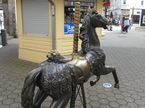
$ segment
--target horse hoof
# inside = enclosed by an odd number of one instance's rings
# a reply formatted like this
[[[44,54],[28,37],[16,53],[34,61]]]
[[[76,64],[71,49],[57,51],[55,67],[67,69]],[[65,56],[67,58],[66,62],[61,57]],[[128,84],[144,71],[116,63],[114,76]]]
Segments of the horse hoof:
[[[115,88],[119,89],[119,84],[115,84],[114,87]]]
[[[90,85],[93,86],[94,86],[95,84],[97,84],[92,81],[90,81]]]

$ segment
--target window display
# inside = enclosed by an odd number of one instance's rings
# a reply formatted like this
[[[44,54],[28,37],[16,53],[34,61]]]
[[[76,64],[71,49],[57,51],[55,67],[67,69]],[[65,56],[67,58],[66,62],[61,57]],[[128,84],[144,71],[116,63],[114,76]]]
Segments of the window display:
[[[145,24],[145,15],[143,15],[143,21],[142,19],[143,22],[141,23]]]
[[[64,27],[64,34],[73,34],[74,32],[74,19],[75,5],[75,0],[65,0],[64,3],[64,16],[65,14],[64,19],[64,24],[65,22]],[[82,18],[83,19],[86,14],[88,10],[88,8],[93,8],[95,3],[95,0],[85,0],[87,1],[84,0],[80,2],[81,4],[80,3],[81,7],[81,8],[80,23]]]

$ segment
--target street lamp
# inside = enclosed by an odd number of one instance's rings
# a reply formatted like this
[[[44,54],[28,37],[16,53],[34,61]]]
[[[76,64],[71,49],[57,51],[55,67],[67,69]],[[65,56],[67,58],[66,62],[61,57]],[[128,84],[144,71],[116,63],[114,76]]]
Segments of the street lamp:
[[[132,17],[131,15],[132,21],[132,25],[134,21],[134,19],[133,21],[134,11],[134,6],[132,9]]]

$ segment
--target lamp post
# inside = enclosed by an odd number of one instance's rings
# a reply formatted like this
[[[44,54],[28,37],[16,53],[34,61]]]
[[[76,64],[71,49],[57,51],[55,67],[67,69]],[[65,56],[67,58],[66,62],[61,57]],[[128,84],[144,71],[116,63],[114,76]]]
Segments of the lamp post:
[[[132,9],[132,17],[131,15],[132,21],[132,25],[134,21],[134,19],[133,21],[134,11],[134,6]]]

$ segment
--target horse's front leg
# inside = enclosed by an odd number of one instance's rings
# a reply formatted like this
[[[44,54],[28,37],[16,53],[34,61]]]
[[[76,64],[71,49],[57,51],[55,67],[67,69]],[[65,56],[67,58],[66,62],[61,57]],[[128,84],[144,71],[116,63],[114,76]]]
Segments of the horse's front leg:
[[[33,104],[33,108],[41,108],[41,105],[47,97],[48,95],[45,93],[43,93],[45,92],[39,89],[38,90],[35,96]]]
[[[65,108],[68,103],[68,102],[71,97],[71,92],[69,92],[65,94],[58,99],[56,100],[53,99],[53,100],[49,108]]]
[[[76,96],[76,91],[77,85],[73,85],[72,88],[72,93],[70,103],[70,108],[75,108],[75,104]]]
[[[117,70],[113,67],[109,66],[105,66],[103,70],[102,75],[104,75],[108,74],[112,72],[114,79],[115,83],[114,87],[119,89],[119,82],[118,77],[116,71]]]

